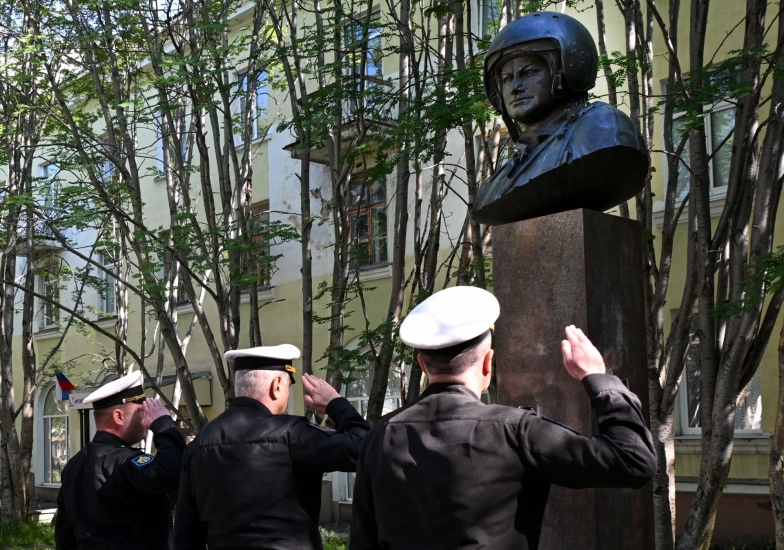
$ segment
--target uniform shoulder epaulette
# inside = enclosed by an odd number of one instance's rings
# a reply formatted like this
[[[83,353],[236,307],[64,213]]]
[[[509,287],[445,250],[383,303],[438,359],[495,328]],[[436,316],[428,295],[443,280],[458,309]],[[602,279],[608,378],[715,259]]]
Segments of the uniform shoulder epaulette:
[[[145,453],[137,456],[131,459],[131,463],[140,468],[144,467],[150,464],[155,460],[154,456]]]

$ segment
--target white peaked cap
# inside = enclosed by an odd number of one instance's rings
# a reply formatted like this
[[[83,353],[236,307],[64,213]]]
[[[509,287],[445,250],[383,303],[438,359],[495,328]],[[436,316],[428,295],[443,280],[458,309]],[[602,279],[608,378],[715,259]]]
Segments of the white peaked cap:
[[[457,345],[477,337],[490,329],[500,314],[500,307],[498,301],[490,292],[476,287],[466,286],[458,286],[445,289],[434,294],[418,305],[403,321],[400,328],[400,338],[407,345],[416,349],[435,350]]]
[[[135,387],[143,386],[144,379],[141,371],[136,371],[128,374],[122,377],[112,381],[104,385],[83,399],[83,403],[93,403],[110,397]]]
[[[239,357],[255,357],[269,359],[279,359],[284,361],[288,361],[299,358],[301,354],[300,350],[296,346],[289,344],[282,344],[275,346],[263,346],[239,350],[232,350],[225,353],[224,357],[226,361],[232,362]]]

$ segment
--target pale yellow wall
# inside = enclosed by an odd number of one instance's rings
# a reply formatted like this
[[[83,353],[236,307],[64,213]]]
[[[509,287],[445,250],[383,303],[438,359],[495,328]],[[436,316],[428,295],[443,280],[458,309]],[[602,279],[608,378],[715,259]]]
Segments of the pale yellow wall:
[[[292,343],[302,346],[301,284],[299,280],[299,243],[290,243],[281,249],[287,256],[280,262],[285,266],[273,279],[275,300],[281,300],[260,309],[262,336],[265,344]],[[292,176],[292,170],[298,170],[298,162],[281,163],[288,154],[272,149],[293,141],[286,136],[275,136],[273,127],[268,139],[253,144],[253,201],[273,200],[272,208],[298,211],[298,183]],[[743,4],[734,0],[718,0],[712,3],[706,52],[709,58],[725,36],[725,31],[733,27],[743,15]],[[761,367],[763,402],[763,431],[770,432],[773,427],[777,387],[776,345],[769,345]],[[164,182],[147,176],[141,185],[147,208],[144,216],[151,227],[169,224]],[[101,336],[84,336],[72,331],[60,349],[60,359],[65,360],[85,353],[114,348],[109,340]],[[314,242],[314,289],[321,281],[331,282],[331,250],[324,238],[329,229],[318,229]],[[377,289],[365,295],[373,325],[381,321],[388,307],[390,279],[379,279],[368,283]],[[762,455],[735,455],[730,477],[765,477],[767,456]],[[196,327],[187,355],[191,371],[215,370],[200,328]],[[614,5],[606,4],[608,51],[625,50],[622,19]],[[683,263],[676,263],[672,272],[665,324],[669,325],[669,310],[678,306],[684,280]],[[315,325],[314,330],[314,369],[323,376],[323,362],[315,362],[327,345],[329,334],[327,325]],[[272,90],[269,105],[271,119],[279,121],[290,115],[287,97]],[[695,476],[700,472],[697,455],[679,454],[676,463],[678,475]],[[222,392],[217,376],[212,372],[213,405],[204,409],[208,418],[213,418],[224,409]],[[662,181],[665,171],[662,154],[653,153],[652,164],[656,170],[653,181],[654,194],[663,198]],[[464,206],[453,196],[444,208],[454,215],[446,220],[448,224],[461,224]],[[595,12],[580,4],[579,11],[569,11],[594,32],[596,27]],[[687,69],[688,9],[684,5],[681,26],[682,62]],[[139,350],[138,302],[132,304],[132,328],[128,345]],[[718,58],[739,47],[742,34],[742,26],[721,45]],[[345,333],[347,342],[359,334],[363,325],[361,313],[355,312],[346,322],[356,330]],[[685,257],[686,246],[685,232],[681,230],[676,234],[674,256],[676,262]],[[247,333],[248,303],[241,306],[243,318],[240,347],[248,346]],[[57,339],[44,339],[36,342],[39,360],[56,343]],[[394,76],[398,69],[396,56],[385,58],[383,69],[386,76]],[[303,413],[302,384],[294,387],[294,411]],[[656,61],[656,86],[666,75],[666,63],[659,57]],[[600,73],[594,93],[601,98],[606,92],[605,80]],[[213,300],[207,299],[204,306],[214,323],[218,320]],[[71,435],[74,450],[78,441],[77,416],[73,413]],[[313,165],[317,185],[327,181],[322,166]],[[178,320],[183,335],[193,314],[183,312]],[[656,149],[661,146],[661,118],[656,117]],[[21,337],[15,339],[15,361],[21,361]],[[327,298],[313,304],[316,311],[324,316]],[[655,46],[657,56],[665,50],[657,29]],[[84,360],[81,367],[86,371],[97,370],[97,366]],[[154,131],[140,133],[140,139],[154,140]],[[165,374],[173,374],[173,366],[167,355]],[[21,388],[21,368],[15,374],[16,389]],[[280,218],[296,225],[300,222],[294,215]],[[320,202],[312,199],[313,213],[319,212]],[[776,244],[784,242],[780,227],[776,234]],[[452,146],[456,151],[462,139],[457,135]],[[151,357],[147,362],[148,369],[154,370],[155,361]],[[147,330],[151,337],[155,324],[148,321]],[[197,189],[199,174],[191,176]],[[240,21],[235,32],[244,32]],[[410,256],[407,260],[408,269],[414,262]],[[301,361],[296,361],[295,366],[301,371]],[[216,173],[210,176],[217,182]]]

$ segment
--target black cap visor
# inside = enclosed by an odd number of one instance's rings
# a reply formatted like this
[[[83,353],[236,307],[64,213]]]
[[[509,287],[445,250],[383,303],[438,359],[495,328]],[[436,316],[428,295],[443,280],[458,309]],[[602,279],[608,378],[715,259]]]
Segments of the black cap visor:
[[[93,408],[96,410],[104,409],[106,408],[131,402],[142,403],[146,398],[143,387],[139,385],[127,389],[100,400],[93,402]]]
[[[271,358],[247,356],[241,356],[234,359],[233,363],[235,371],[242,370],[267,370],[288,372],[292,384],[296,383],[294,376],[296,370],[291,364],[282,362],[286,360]]]

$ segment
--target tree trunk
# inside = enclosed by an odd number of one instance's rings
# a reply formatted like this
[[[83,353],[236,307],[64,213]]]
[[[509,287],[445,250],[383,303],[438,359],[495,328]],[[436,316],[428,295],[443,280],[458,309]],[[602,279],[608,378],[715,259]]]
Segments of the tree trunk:
[[[776,550],[784,550],[784,323],[782,326],[778,347],[779,385],[776,418],[769,460],[769,480],[771,499],[774,516]]]

